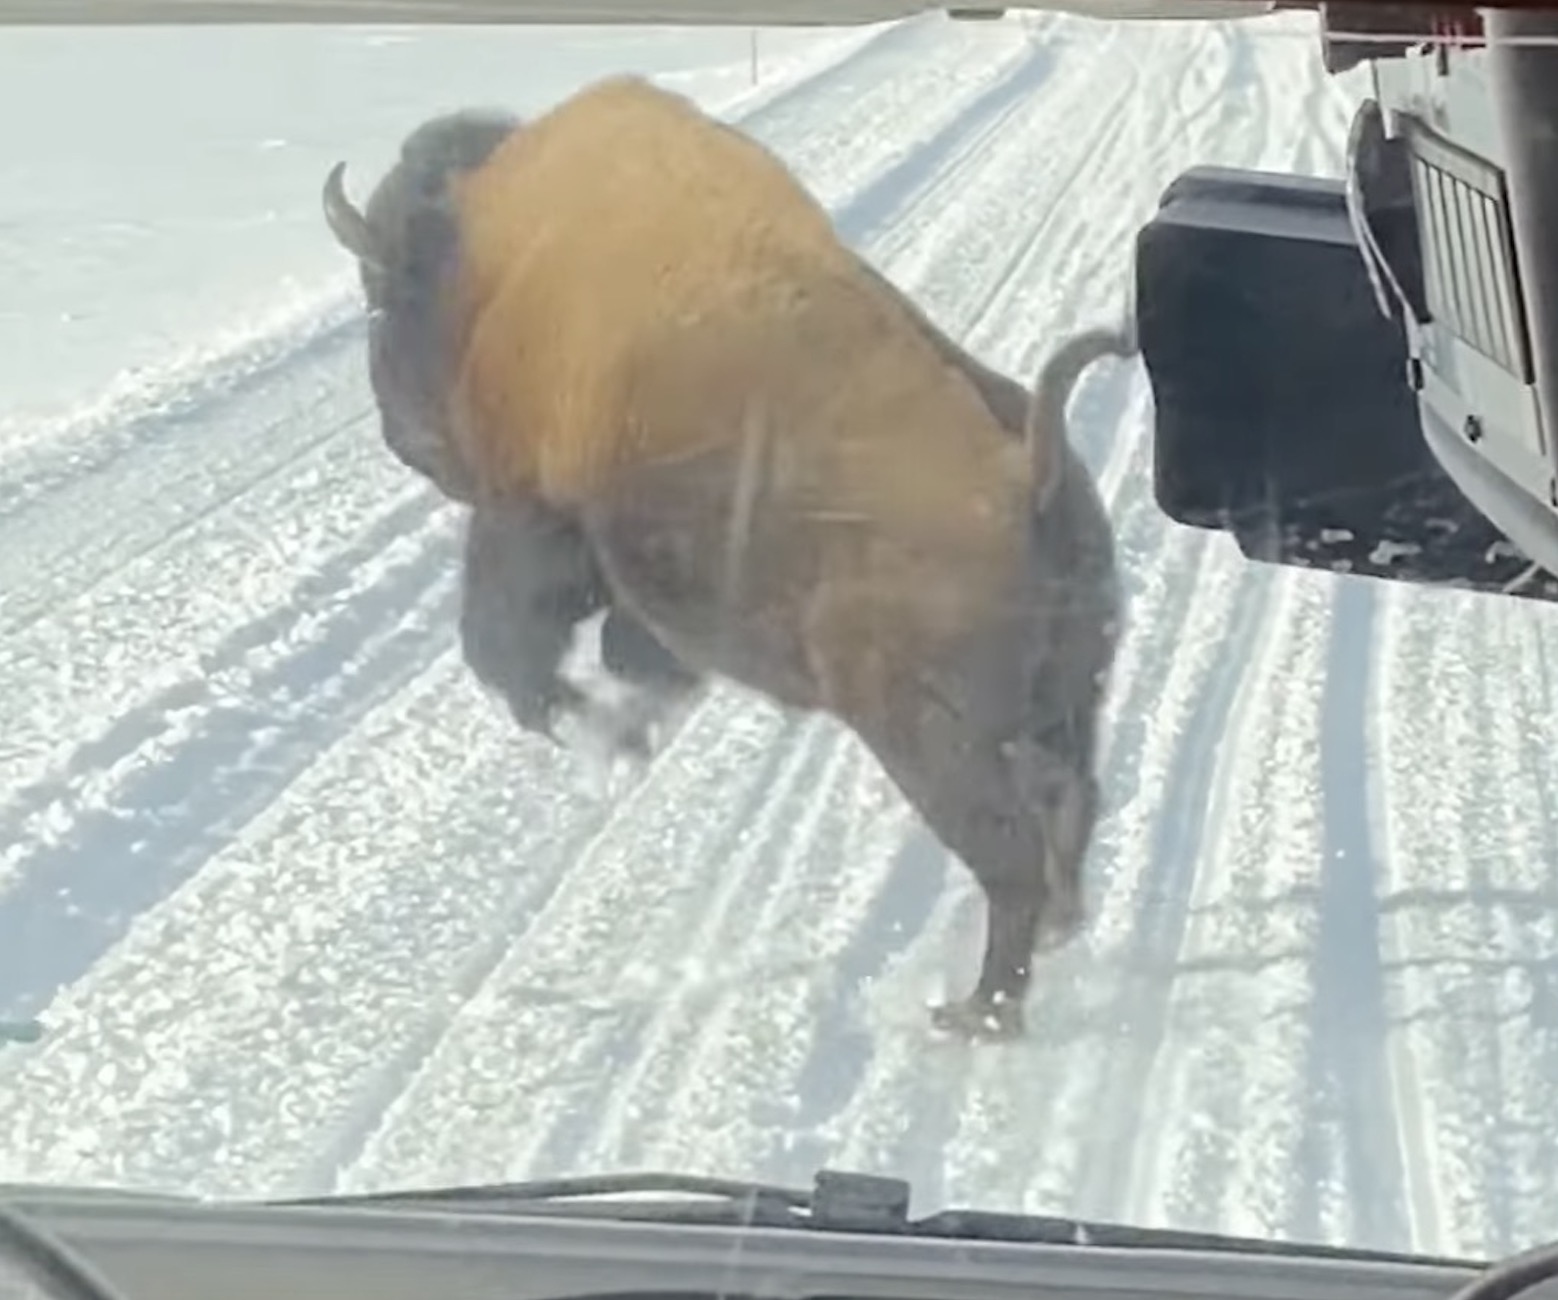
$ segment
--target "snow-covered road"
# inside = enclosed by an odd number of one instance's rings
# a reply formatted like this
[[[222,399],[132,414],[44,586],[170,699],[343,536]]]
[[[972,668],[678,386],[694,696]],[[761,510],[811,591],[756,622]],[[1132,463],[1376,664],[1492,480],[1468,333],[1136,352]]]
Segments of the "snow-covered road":
[[[0,464],[0,1015],[45,1017],[43,1043],[0,1049],[0,1177],[131,1183],[218,1195],[277,1195],[647,1166],[804,1181],[822,1163],[912,1177],[921,1209],[954,1202],[1453,1252],[1500,1252],[1558,1232],[1558,1185],[1543,1125],[1558,1099],[1558,798],[1547,790],[1558,622],[1548,608],[1252,568],[1225,541],[1165,524],[1150,498],[1147,389],[1139,367],[1097,366],[1073,405],[1073,430],[1116,516],[1131,608],[1104,757],[1107,810],[1091,860],[1095,923],[1040,969],[1026,1043],[976,1050],[928,1037],[922,1002],[970,974],[980,933],[973,883],[916,825],[861,746],[825,719],[791,719],[728,689],[714,693],[631,791],[601,799],[572,760],[516,733],[452,653],[458,520],[382,451],[370,416],[359,320],[353,303],[268,342],[245,368],[195,373],[181,400],[18,449]],[[965,27],[931,19],[881,29],[767,93],[743,122],[795,164],[857,245],[984,358],[1025,375],[1057,332],[1116,308],[1133,234],[1172,175],[1196,161],[1333,173],[1359,83],[1323,76],[1309,20],[1105,25],[1048,16]]]

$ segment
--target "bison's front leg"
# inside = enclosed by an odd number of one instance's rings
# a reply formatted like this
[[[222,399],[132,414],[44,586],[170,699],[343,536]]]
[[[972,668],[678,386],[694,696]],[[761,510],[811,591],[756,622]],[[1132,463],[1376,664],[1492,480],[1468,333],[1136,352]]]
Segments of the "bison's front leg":
[[[587,736],[604,739],[610,755],[647,759],[663,728],[701,683],[701,677],[683,666],[628,611],[612,604],[602,627],[602,658],[606,669],[633,689],[627,701],[615,705],[593,698],[564,678],[561,671],[577,625],[600,610],[610,598],[587,533],[577,522],[535,500],[516,500],[474,507],[467,531],[460,629],[465,662],[479,681],[503,698],[516,722],[524,729],[556,740],[558,724],[567,716],[579,720]]]
[[[473,507],[466,532],[459,629],[464,660],[476,679],[504,700],[516,722],[525,730],[550,737],[560,713],[585,706],[581,693],[561,676],[561,665],[571,646],[575,626],[602,606],[604,595],[584,535],[570,520],[538,501],[520,500]]]

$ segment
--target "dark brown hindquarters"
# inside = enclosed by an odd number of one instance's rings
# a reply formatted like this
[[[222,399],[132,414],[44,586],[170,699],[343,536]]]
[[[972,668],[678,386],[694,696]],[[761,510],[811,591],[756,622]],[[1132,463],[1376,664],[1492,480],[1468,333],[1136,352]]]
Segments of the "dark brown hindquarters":
[[[1085,919],[1083,867],[1100,808],[1095,754],[1098,726],[1118,634],[1119,602],[1110,521],[1084,468],[1069,451],[1062,481],[1045,514],[1031,522],[1027,565],[1010,618],[978,640],[935,693],[962,706],[925,734],[925,752],[916,764],[899,764],[898,780],[921,785],[911,799],[948,848],[967,865],[987,898],[987,937],[979,981],[969,998],[936,1009],[935,1018],[944,1028],[970,1036],[1012,1037],[1023,1031],[1022,1001],[1030,984],[1035,952],[1073,937]]]
[[[638,479],[633,490],[591,509],[587,524],[612,591],[683,661],[802,709],[822,708],[830,697],[846,703],[831,710],[860,737],[937,838],[970,869],[987,897],[989,924],[981,975],[971,996],[935,1012],[937,1022],[970,1038],[1019,1034],[1036,946],[1069,938],[1083,921],[1082,866],[1099,806],[1094,767],[1097,718],[1112,653],[1116,609],[1111,531],[1088,479],[1071,476],[1029,532],[1025,567],[997,607],[1002,615],[946,648],[934,663],[905,657],[891,632],[838,623],[828,631],[837,652],[819,673],[815,615],[830,578],[824,561],[840,536],[824,521],[797,528],[758,508],[737,528],[735,451],[721,451]]]
[[[849,561],[863,527],[829,514],[830,484],[804,481],[815,467],[791,462],[775,473],[772,446],[754,458],[737,439],[720,450],[635,472],[632,483],[590,504],[584,522],[613,597],[692,671],[721,675],[794,709],[827,709],[861,738],[933,833],[973,873],[987,899],[989,926],[980,979],[969,998],[936,1011],[937,1022],[970,1037],[1020,1034],[1036,947],[1072,936],[1084,919],[1082,869],[1099,805],[1094,766],[1097,719],[1111,662],[1118,614],[1112,528],[1084,465],[1062,441],[1063,464],[1046,508],[1011,540],[1016,563],[1005,581],[985,573],[957,574],[951,556],[926,556],[940,577],[880,579],[900,586],[907,623],[897,628],[866,571]],[[917,589],[937,581],[967,584],[981,613],[953,644],[917,644],[911,635]],[[984,370],[975,385],[1002,426],[1020,440],[1026,390]],[[831,619],[828,649],[819,656],[818,620]],[[955,365],[961,352],[944,339],[938,350]]]
[[[987,899],[987,939],[979,981],[971,997],[935,1010],[935,1020],[949,1030],[975,1036],[1008,1036],[1022,1031],[1021,999],[1030,984],[1033,952],[1071,938],[1085,921],[1083,868],[1099,812],[1095,738],[1119,635],[1121,611],[1112,523],[1090,474],[1073,448],[1062,439],[1061,475],[1046,510],[1033,521],[1028,540],[1028,567],[1017,602],[1019,618],[992,632],[995,654],[978,670],[978,654],[963,671],[999,688],[984,721],[960,724],[964,744],[951,737],[941,743],[950,754],[937,776],[908,797],[947,847],[970,868]],[[945,334],[883,275],[871,272],[878,285],[904,302],[907,312],[943,358],[973,383],[991,414],[1015,441],[1021,441],[1032,395],[1027,387],[979,362]],[[915,784],[918,769],[938,770],[921,759],[893,773],[901,787]],[[999,709],[1021,700],[1021,717],[1003,734]],[[998,651],[1002,641],[1024,649],[1017,665]]]

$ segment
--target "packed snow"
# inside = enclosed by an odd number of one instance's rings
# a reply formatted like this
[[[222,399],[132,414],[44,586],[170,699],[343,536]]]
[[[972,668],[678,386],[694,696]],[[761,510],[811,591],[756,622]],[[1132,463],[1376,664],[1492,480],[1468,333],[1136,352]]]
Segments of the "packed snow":
[[[0,1047],[0,1179],[135,1185],[211,1196],[272,1197],[653,1166],[804,1183],[820,1164],[908,1176],[921,1210],[955,1203],[1451,1253],[1501,1253],[1558,1233],[1558,1171],[1547,1135],[1558,1085],[1558,796],[1548,790],[1558,615],[1537,605],[1252,567],[1227,540],[1168,524],[1151,500],[1149,391],[1140,366],[1097,365],[1073,403],[1073,429],[1116,517],[1131,623],[1114,677],[1103,766],[1108,805],[1090,861],[1091,927],[1040,967],[1025,1042],[978,1048],[932,1037],[923,1004],[972,977],[982,926],[973,880],[920,827],[860,745],[826,718],[789,717],[735,689],[716,690],[631,788],[602,794],[579,759],[520,733],[467,676],[454,651],[458,517],[380,446],[366,381],[359,300],[318,212],[319,183],[338,156],[366,186],[414,123],[439,108],[498,101],[532,112],[607,70],[643,70],[697,96],[777,149],[830,207],[843,234],[988,362],[1027,375],[1056,334],[1118,308],[1134,233],[1173,174],[1196,162],[1333,174],[1363,80],[1325,76],[1308,14],[1245,21],[1100,24],[1053,14],[962,25],[938,18],[838,32],[296,30],[21,31],[0,46],[0,114],[27,128],[0,157],[0,403],[0,1018],[43,1020],[39,1043]]]

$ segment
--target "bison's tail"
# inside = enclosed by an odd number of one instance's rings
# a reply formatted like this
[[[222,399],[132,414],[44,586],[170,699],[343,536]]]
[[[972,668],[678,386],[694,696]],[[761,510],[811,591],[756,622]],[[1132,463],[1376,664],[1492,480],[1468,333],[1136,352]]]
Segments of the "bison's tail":
[[[1041,511],[1055,488],[1063,464],[1062,444],[1068,440],[1066,412],[1070,397],[1083,371],[1095,361],[1107,356],[1132,357],[1139,351],[1134,312],[1129,310],[1122,325],[1092,328],[1066,339],[1046,360],[1033,387],[1025,425],[1025,438],[1032,468],[1035,508]]]

